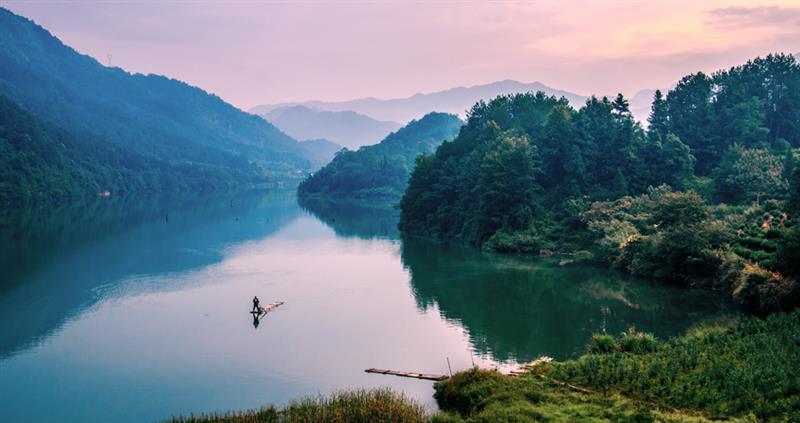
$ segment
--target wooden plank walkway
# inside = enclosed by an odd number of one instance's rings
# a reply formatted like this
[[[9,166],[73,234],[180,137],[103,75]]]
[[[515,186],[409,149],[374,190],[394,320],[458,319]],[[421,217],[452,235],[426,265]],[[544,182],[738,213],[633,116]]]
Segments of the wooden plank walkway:
[[[429,380],[438,381],[449,379],[449,376],[445,375],[427,374],[423,373],[407,372],[391,370],[386,370],[374,368],[370,368],[365,370],[365,372],[370,373],[392,375],[396,376],[413,378]]]
[[[282,301],[278,301],[267,305],[263,307],[259,307],[257,311],[250,311],[251,314],[258,314],[265,313],[274,309],[284,304],[286,302]]]

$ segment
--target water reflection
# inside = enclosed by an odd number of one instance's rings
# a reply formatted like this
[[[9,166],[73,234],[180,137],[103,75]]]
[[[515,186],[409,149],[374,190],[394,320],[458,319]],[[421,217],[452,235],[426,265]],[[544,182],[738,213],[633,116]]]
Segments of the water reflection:
[[[149,275],[175,273],[205,266],[219,261],[226,246],[252,239],[258,239],[278,230],[301,214],[292,193],[272,193],[263,195],[231,194],[215,196],[138,197],[97,199],[56,207],[38,207],[7,211],[0,215],[0,268],[4,269],[0,285],[0,319],[4,324],[0,331],[0,358],[35,344],[58,329],[66,320],[106,298],[154,290],[165,291],[178,289],[178,286],[164,286],[161,278],[155,287]]]
[[[300,198],[298,202],[304,209],[333,229],[339,237],[356,237],[364,239],[400,239],[400,234],[397,227],[399,212],[396,208],[381,206],[370,207],[366,205],[349,202],[340,202],[313,198],[309,199]]]
[[[475,352],[498,361],[529,361],[542,355],[549,355],[559,359],[575,356],[583,350],[592,333],[607,332],[616,334],[632,326],[665,338],[683,333],[693,323],[728,312],[728,304],[711,292],[676,288],[625,277],[616,272],[588,266],[561,266],[549,260],[486,254],[472,249],[408,237],[403,237],[400,258],[410,274],[410,283],[414,297],[420,310],[438,309],[442,317],[465,328]],[[396,210],[327,203],[323,205],[308,205],[310,210],[339,234],[370,238],[383,235],[383,228],[396,223]]]
[[[573,356],[582,350],[592,333],[604,332],[619,333],[631,326],[644,331],[652,332],[663,338],[678,335],[700,320],[713,317],[725,312],[728,305],[708,291],[678,289],[654,283],[626,278],[614,272],[586,266],[560,266],[547,260],[538,260],[485,254],[468,249],[409,239],[404,239],[401,258],[410,271],[412,288],[420,309],[437,307],[444,318],[457,322],[467,329],[471,342],[478,353],[489,354],[496,360],[528,361],[545,354],[561,359]]]

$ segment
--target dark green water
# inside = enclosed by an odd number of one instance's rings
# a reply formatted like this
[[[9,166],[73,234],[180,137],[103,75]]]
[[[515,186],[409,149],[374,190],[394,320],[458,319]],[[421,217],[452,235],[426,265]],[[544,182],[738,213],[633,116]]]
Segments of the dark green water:
[[[728,313],[727,306],[708,292],[680,290],[625,278],[605,270],[578,266],[562,267],[549,261],[489,255],[463,248],[399,237],[394,210],[314,203],[300,206],[291,192],[207,197],[104,199],[62,207],[32,208],[0,214],[0,415],[8,421],[155,421],[176,414],[253,407],[350,387],[392,386],[433,407],[431,383],[362,373],[368,366],[447,374],[447,357],[454,371],[472,366],[508,366],[544,355],[562,359],[578,354],[594,331],[619,332],[632,325],[666,338],[681,333],[693,324]],[[253,294],[266,303],[283,299],[287,304],[255,323],[248,311]]]

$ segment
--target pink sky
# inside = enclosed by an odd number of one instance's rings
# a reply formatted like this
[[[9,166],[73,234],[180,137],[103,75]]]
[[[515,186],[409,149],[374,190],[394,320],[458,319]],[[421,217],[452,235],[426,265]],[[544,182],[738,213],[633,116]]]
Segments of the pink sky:
[[[69,45],[104,62],[111,52],[113,65],[135,72],[163,74],[201,87],[244,109],[258,104],[308,100],[345,100],[367,96],[390,98],[506,79],[541,83],[580,94],[635,94],[639,89],[669,87],[683,75],[700,70],[709,71],[742,63],[752,57],[778,51],[800,53],[800,1],[594,1],[572,2],[548,1],[514,2],[428,1],[113,1],[2,1],[0,5],[39,23]]]

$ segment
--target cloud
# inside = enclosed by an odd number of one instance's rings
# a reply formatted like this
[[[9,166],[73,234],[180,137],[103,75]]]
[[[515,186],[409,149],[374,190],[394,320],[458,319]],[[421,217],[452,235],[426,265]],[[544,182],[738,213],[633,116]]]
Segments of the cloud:
[[[719,8],[709,11],[707,21],[710,26],[729,28],[766,27],[786,26],[785,29],[792,29],[796,30],[800,23],[800,8],[796,8],[773,6],[763,6],[759,7],[735,7]]]

